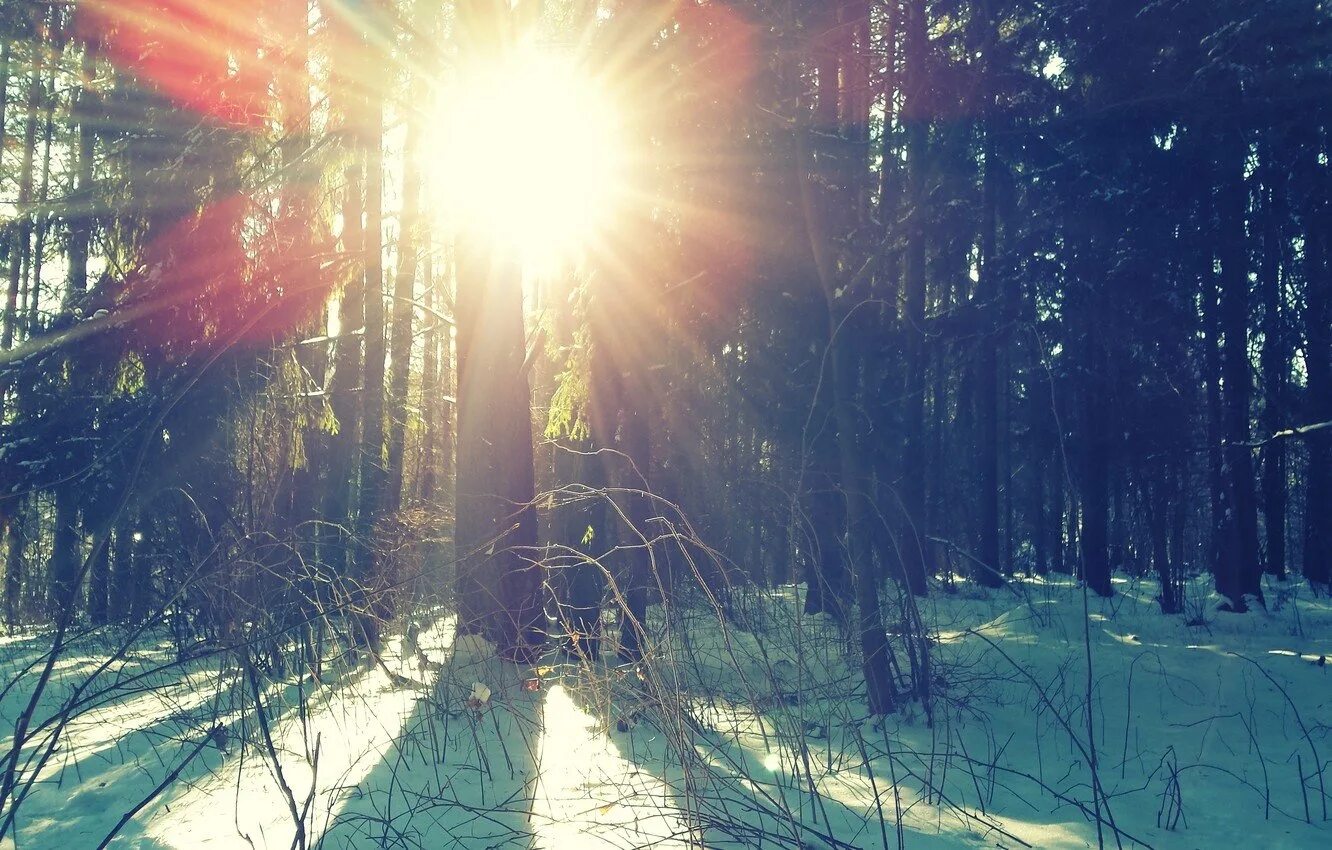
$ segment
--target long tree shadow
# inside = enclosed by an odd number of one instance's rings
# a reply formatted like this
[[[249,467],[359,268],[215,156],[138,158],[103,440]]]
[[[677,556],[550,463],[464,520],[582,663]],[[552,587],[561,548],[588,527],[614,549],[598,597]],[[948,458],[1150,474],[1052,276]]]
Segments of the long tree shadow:
[[[531,670],[495,659],[493,648],[471,636],[460,639],[442,664],[428,694],[417,700],[377,764],[346,792],[317,845],[322,848],[396,847],[401,848],[526,848],[531,844],[531,802],[537,779],[537,751],[541,729],[541,707]]]
[[[584,784],[564,783],[566,811],[576,811],[575,792],[581,794],[580,822],[553,833],[563,838],[577,836],[578,844],[546,843],[539,847],[576,846],[616,848],[659,846],[801,850],[810,847],[848,849],[896,846],[899,838],[910,848],[952,848],[984,845],[981,835],[963,826],[943,833],[909,812],[916,791],[894,785],[885,759],[866,769],[863,742],[855,742],[853,729],[809,728],[799,712],[776,705],[757,706],[681,689],[664,699],[650,693],[632,672],[591,664],[546,701],[546,727],[551,734],[561,698],[583,727],[581,743],[574,734],[564,734],[562,748],[580,754],[578,774]],[[551,786],[543,761],[543,784]]]
[[[18,840],[57,827],[63,839],[95,847],[121,817],[120,801],[141,790],[145,795],[200,741],[208,740],[205,715],[216,714],[215,700],[199,678],[207,670],[204,662],[176,663],[170,653],[155,645],[137,646],[111,667],[103,664],[115,641],[83,641],[67,646],[35,710],[28,743],[20,757],[22,799],[15,826]],[[32,682],[20,680],[13,685],[4,702],[4,720],[9,725],[15,712],[23,710],[32,694]],[[7,752],[13,746],[12,736],[3,743]],[[100,672],[96,681],[87,680],[93,672]],[[53,749],[51,735],[60,732]]]
[[[220,654],[179,663],[155,646],[137,647],[130,657],[130,666],[107,673],[105,682],[87,690],[61,734],[59,745],[23,801],[17,824],[19,838],[56,829],[67,846],[95,846],[115,828],[130,806],[148,801],[121,829],[112,846],[158,847],[197,847],[174,828],[152,829],[182,796],[248,758],[255,760],[245,744],[257,738],[253,700],[241,673]],[[294,681],[263,680],[260,684],[266,721],[275,726],[284,723],[289,715],[303,715],[312,703],[357,685],[366,674],[362,672],[327,686],[302,676]],[[38,713],[42,718],[59,709],[78,676],[57,681]],[[217,818],[210,819],[210,838],[218,838]],[[175,773],[175,780],[159,790],[159,785]],[[86,658],[94,668],[100,659]],[[78,662],[81,656],[69,655],[70,662]]]
[[[268,731],[250,732],[260,743],[235,754],[224,766],[196,784],[176,791],[144,825],[145,831],[177,850],[204,846],[271,847],[316,846],[335,813],[361,781],[381,763],[422,699],[422,686],[392,668],[402,669],[401,640],[390,641],[382,663],[358,667],[354,675],[340,675],[335,684],[268,717]]]

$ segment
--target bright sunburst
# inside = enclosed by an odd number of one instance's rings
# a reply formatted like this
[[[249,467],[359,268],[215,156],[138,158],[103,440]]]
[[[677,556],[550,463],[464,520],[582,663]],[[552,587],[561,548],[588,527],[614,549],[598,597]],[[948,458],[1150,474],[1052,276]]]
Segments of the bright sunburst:
[[[608,93],[589,72],[571,60],[530,48],[513,52],[505,58],[468,68],[440,101],[433,130],[441,153],[436,171],[446,215],[461,229],[490,239],[498,250],[520,254],[531,268],[577,258],[597,240],[616,214],[625,159],[617,112]]]

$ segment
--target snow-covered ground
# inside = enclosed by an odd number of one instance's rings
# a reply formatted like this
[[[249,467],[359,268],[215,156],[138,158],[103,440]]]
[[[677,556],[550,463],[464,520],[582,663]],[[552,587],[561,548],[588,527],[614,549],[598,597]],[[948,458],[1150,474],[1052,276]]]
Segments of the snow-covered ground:
[[[1161,616],[1152,583],[1117,579],[1115,599],[1088,598],[1068,580],[1029,580],[995,592],[966,586],[921,601],[922,614],[933,634],[932,712],[915,703],[882,724],[868,719],[855,655],[831,622],[799,616],[799,588],[746,595],[731,622],[702,606],[654,612],[652,655],[640,670],[547,663],[535,669],[504,664],[475,637],[454,641],[451,620],[442,616],[420,637],[427,664],[392,645],[385,665],[325,671],[324,678],[247,676],[229,653],[178,662],[164,635],[129,640],[130,651],[107,665],[123,635],[110,630],[80,636],[63,656],[32,718],[42,735],[20,755],[20,788],[32,777],[5,848],[93,848],[148,797],[110,846],[178,850],[190,848],[569,848],[693,847],[824,848],[1098,847],[1210,848],[1238,838],[1261,848],[1332,847],[1332,678],[1323,659],[1332,652],[1332,602],[1298,583],[1268,585],[1268,610],[1238,616],[1214,612],[1204,576],[1191,587],[1189,616]],[[8,734],[28,704],[50,636],[19,633],[0,642],[0,722]],[[46,765],[25,764],[62,710],[75,706]]]

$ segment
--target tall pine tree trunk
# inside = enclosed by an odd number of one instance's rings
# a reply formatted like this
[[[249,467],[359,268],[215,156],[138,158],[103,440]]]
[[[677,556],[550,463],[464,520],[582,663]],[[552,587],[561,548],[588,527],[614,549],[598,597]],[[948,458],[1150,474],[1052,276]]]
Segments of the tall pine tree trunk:
[[[445,379],[451,377],[451,358],[449,352],[450,327],[438,316],[445,300],[440,297],[440,289],[444,284],[444,276],[438,274],[428,250],[422,265],[423,295],[427,316],[423,339],[424,352],[421,379],[421,390],[423,427],[417,492],[422,504],[429,505],[434,503],[439,484],[442,457],[450,454],[451,448],[444,439],[448,410],[453,400],[444,398],[450,393]]]
[[[999,525],[999,418],[998,411],[1000,338],[999,334],[1000,286],[998,282],[996,190],[999,166],[995,142],[993,78],[995,59],[995,26],[990,1],[982,3],[980,19],[983,54],[981,58],[980,117],[984,141],[982,155],[982,198],[980,232],[979,279],[976,290],[981,309],[987,317],[977,363],[977,417],[978,445],[977,460],[981,567],[975,576],[982,585],[996,587],[1002,584]]]
[[[926,3],[922,0],[909,0],[906,11],[904,52],[906,85],[903,112],[907,136],[906,245],[904,279],[904,319],[903,324],[906,378],[904,392],[900,543],[903,575],[912,591],[919,595],[927,592],[924,550],[925,546],[925,398],[927,349],[924,331],[926,288],[926,161],[929,123],[926,60],[928,44]]]
[[[1261,569],[1258,553],[1255,483],[1250,436],[1251,373],[1248,346],[1249,282],[1245,230],[1247,195],[1242,176],[1249,150],[1238,128],[1222,130],[1217,171],[1217,255],[1220,262],[1220,329],[1222,334],[1221,369],[1223,384],[1222,402],[1223,472],[1222,537],[1216,576],[1217,590],[1229,599],[1233,611],[1246,611],[1246,595],[1262,600]]]
[[[411,367],[415,286],[422,241],[419,237],[421,189],[422,122],[418,112],[409,117],[403,159],[402,197],[397,248],[398,265],[394,280],[391,336],[389,356],[392,369],[388,390],[389,395],[387,460],[386,509],[395,511],[402,505],[408,395]],[[422,11],[435,5],[431,2],[417,2],[417,36],[412,51],[419,61],[424,58],[429,41],[425,35],[434,31],[433,21],[422,20]],[[418,70],[413,70],[411,83],[412,103],[424,102],[428,97],[427,78]],[[439,400],[423,397],[422,406],[437,404]]]
[[[1259,281],[1263,296],[1263,345],[1261,356],[1264,395],[1263,430],[1269,435],[1283,428],[1290,415],[1287,402],[1290,370],[1290,349],[1283,294],[1285,271],[1282,220],[1286,213],[1284,178],[1280,165],[1274,161],[1272,147],[1268,144],[1264,172],[1266,182],[1261,269]],[[1287,568],[1287,485],[1286,440],[1275,440],[1264,447],[1262,461],[1263,522],[1266,539],[1264,570],[1280,579],[1285,579]]]
[[[376,565],[376,524],[386,504],[386,472],[384,462],[384,433],[386,348],[382,237],[383,221],[383,108],[377,87],[372,87],[367,109],[361,146],[365,153],[365,226],[363,234],[364,285],[364,363],[362,387],[362,432],[360,446],[360,483],[357,519],[356,579],[364,585],[372,582]]]
[[[361,77],[370,65],[365,57],[368,50],[363,34],[365,23],[345,8],[330,18],[329,29],[333,41],[334,61],[331,98],[345,139],[346,164],[343,169],[341,250],[343,261],[338,268],[343,282],[337,309],[338,335],[331,352],[332,368],[325,385],[337,430],[327,441],[319,561],[336,577],[346,576],[349,563],[351,507],[354,488],[361,407],[359,392],[363,385],[361,349],[365,319],[364,262],[367,242],[363,218],[365,111]]]
[[[541,639],[541,568],[535,552],[538,540],[530,400],[526,374],[522,268],[495,243],[494,233],[462,221],[457,238],[457,406],[458,426],[455,542],[457,547],[459,626],[463,632],[481,632],[492,638],[504,655],[519,661],[532,657]],[[493,60],[504,56],[513,20],[509,8],[488,0],[466,0],[456,10],[460,51]]]
[[[29,499],[24,496],[10,501],[7,507],[8,512],[5,531],[6,539],[5,590],[6,623],[12,626],[18,623],[23,607],[22,596],[27,563],[26,550],[28,541]]]
[[[0,348],[7,349],[13,347],[22,316],[20,312],[20,289],[30,252],[33,221],[32,201],[37,143],[37,131],[41,92],[43,85],[43,45],[34,44],[31,71],[28,82],[22,153],[16,200],[17,220],[12,229],[12,242],[9,252],[8,284],[2,330],[0,330]]]
[[[1332,221],[1328,167],[1319,158],[1325,151],[1325,132],[1319,132],[1311,137],[1301,152],[1300,172],[1305,190],[1302,212],[1305,241],[1304,264],[1307,292],[1305,327],[1308,340],[1306,359],[1308,374],[1307,392],[1310,403],[1306,416],[1310,424],[1332,421],[1332,265],[1329,261],[1332,243],[1327,233]],[[1309,457],[1305,512],[1304,574],[1309,581],[1327,585],[1332,579],[1332,490],[1332,426],[1309,433],[1307,438]]]

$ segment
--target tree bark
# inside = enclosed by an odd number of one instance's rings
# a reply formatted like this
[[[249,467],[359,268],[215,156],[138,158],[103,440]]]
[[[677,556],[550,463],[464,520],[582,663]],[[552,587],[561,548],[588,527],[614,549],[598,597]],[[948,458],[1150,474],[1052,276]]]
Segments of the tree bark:
[[[74,106],[74,115],[78,123],[75,169],[76,188],[73,212],[69,215],[68,272],[67,290],[63,298],[67,305],[87,290],[89,249],[93,219],[94,195],[93,191],[95,144],[94,126],[98,112],[98,99],[91,86],[96,70],[96,43],[90,42],[85,45],[81,62],[82,83]]]
[[[458,386],[457,399],[458,433],[456,486],[456,533],[460,630],[487,634],[506,657],[521,661],[533,658],[541,642],[541,608],[542,567],[535,553],[538,537],[529,386],[524,368],[525,341],[521,266],[492,241],[494,235],[463,222],[457,240],[457,285],[456,312]],[[460,50],[491,58],[503,55],[512,21],[508,7],[489,0],[468,0],[457,7]]]
[[[924,429],[927,349],[924,328],[926,291],[926,243],[925,220],[928,130],[926,57],[929,49],[925,0],[909,0],[906,13],[904,53],[906,86],[902,113],[907,135],[906,225],[907,235],[904,278],[904,345],[906,377],[904,391],[900,542],[902,572],[911,591],[919,596],[927,592],[924,551],[926,528],[925,460],[926,450]]]
[[[8,285],[3,325],[0,331],[0,348],[9,349],[13,347],[20,321],[19,302],[20,290],[25,266],[30,255],[33,220],[32,199],[34,180],[37,125],[41,91],[43,86],[43,45],[33,45],[32,71],[29,76],[24,126],[23,145],[15,207],[17,215],[9,256]]]
[[[134,561],[135,552],[132,523],[128,510],[123,512],[114,529],[114,546],[112,550],[111,574],[108,604],[108,616],[111,621],[119,622],[127,618],[131,610],[135,572]]]
[[[365,185],[364,116],[367,106],[360,88],[362,75],[370,67],[365,55],[368,50],[362,31],[363,21],[348,18],[345,12],[330,18],[329,26],[338,50],[331,74],[331,95],[339,123],[346,140],[347,163],[343,171],[341,214],[342,289],[337,308],[338,337],[331,354],[332,368],[325,387],[337,429],[327,440],[325,459],[327,465],[318,550],[320,562],[336,577],[346,577],[350,559],[350,519],[355,477],[361,406],[358,392],[362,386],[362,345],[366,312],[365,275],[366,234],[363,195]]]
[[[21,496],[8,506],[9,513],[5,529],[6,545],[5,598],[7,625],[16,625],[22,612],[22,597],[26,568],[26,550],[28,538],[29,499]]]
[[[386,504],[386,473],[384,461],[385,364],[386,350],[382,239],[383,159],[383,106],[376,92],[368,105],[362,145],[366,158],[365,181],[365,227],[363,232],[364,288],[364,363],[362,389],[362,431],[360,447],[360,480],[356,554],[357,580],[365,584],[372,581],[376,566],[376,525]]]
[[[408,392],[411,366],[415,285],[420,249],[418,237],[421,181],[420,164],[421,130],[419,117],[409,120],[404,155],[404,168],[401,211],[399,215],[398,262],[394,283],[391,340],[389,353],[392,370],[389,386],[389,430],[387,456],[387,479],[388,509],[395,510],[401,505],[403,484]],[[421,102],[427,94],[423,76],[416,72],[412,85],[414,102]],[[423,399],[423,404],[435,403],[435,399]]]
[[[1325,133],[1321,132],[1312,135],[1301,154],[1302,183],[1306,188],[1302,211],[1305,240],[1304,265],[1307,289],[1305,327],[1308,340],[1306,359],[1308,374],[1307,392],[1310,401],[1307,417],[1310,424],[1332,421],[1332,265],[1329,261],[1330,243],[1327,230],[1332,224],[1328,168],[1318,158],[1325,149]],[[1309,459],[1305,508],[1304,575],[1311,582],[1327,585],[1332,581],[1332,481],[1332,428],[1310,433],[1308,440]]]
[[[1258,555],[1255,484],[1250,437],[1250,401],[1252,380],[1248,350],[1249,280],[1245,227],[1247,193],[1242,178],[1248,147],[1238,129],[1228,128],[1222,131],[1217,172],[1217,255],[1220,262],[1220,327],[1222,334],[1222,399],[1223,474],[1222,535],[1216,579],[1218,592],[1227,597],[1233,610],[1241,612],[1247,609],[1246,595],[1262,601],[1261,566]]]
[[[1263,417],[1264,431],[1269,435],[1282,429],[1290,414],[1288,402],[1291,350],[1284,303],[1285,268],[1282,219],[1287,214],[1283,170],[1274,160],[1271,143],[1266,149],[1264,220],[1262,242],[1262,258],[1259,284],[1263,294],[1263,345],[1261,356],[1264,394]],[[1264,448],[1262,458],[1263,522],[1266,540],[1264,571],[1282,580],[1286,578],[1287,564],[1287,475],[1286,440],[1276,440]]]
[[[1003,585],[999,527],[999,371],[998,366],[1000,345],[998,316],[1000,309],[1000,285],[998,281],[996,189],[998,168],[994,121],[993,66],[995,62],[995,23],[990,2],[986,0],[981,7],[982,44],[979,118],[984,138],[982,153],[982,197],[980,231],[979,278],[975,292],[981,308],[990,319],[985,324],[985,334],[980,343],[977,366],[977,411],[978,451],[977,456],[981,568],[975,574],[981,585],[996,587]]]

